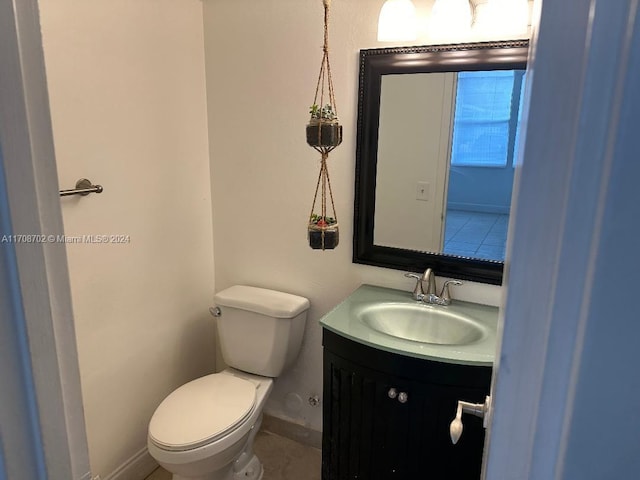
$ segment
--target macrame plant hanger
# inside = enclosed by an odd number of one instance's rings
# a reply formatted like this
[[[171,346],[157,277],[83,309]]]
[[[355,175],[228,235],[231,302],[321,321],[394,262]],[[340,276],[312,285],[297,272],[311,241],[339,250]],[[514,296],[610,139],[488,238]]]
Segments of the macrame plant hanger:
[[[323,56],[317,83],[313,104],[310,109],[311,118],[306,128],[307,143],[321,154],[321,164],[308,225],[308,237],[310,247],[314,249],[333,249],[338,245],[339,237],[338,223],[327,165],[327,160],[330,152],[342,142],[342,128],[338,120],[329,56],[328,25],[331,0],[323,0],[324,10],[324,35]],[[331,215],[327,212],[327,199],[330,199]],[[314,209],[319,202],[319,213]]]

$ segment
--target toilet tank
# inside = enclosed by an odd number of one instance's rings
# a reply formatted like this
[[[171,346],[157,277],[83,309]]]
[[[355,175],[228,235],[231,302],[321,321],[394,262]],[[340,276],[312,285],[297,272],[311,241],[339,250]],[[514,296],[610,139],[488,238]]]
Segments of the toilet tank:
[[[289,366],[298,355],[302,341],[309,302],[306,298],[286,293],[255,287],[237,285],[218,292],[214,297],[216,305],[220,308],[221,313],[218,319],[218,331],[223,359],[228,366],[247,372],[268,377],[277,377]]]

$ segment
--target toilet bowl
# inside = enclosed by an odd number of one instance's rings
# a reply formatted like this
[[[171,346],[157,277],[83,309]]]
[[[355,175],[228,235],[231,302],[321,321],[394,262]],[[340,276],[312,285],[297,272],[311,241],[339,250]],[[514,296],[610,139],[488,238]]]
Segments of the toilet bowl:
[[[252,442],[260,426],[264,404],[272,388],[273,380],[230,369],[200,378],[181,386],[162,402],[155,412],[149,425],[148,446],[149,452],[163,468],[175,474],[173,479],[207,480],[256,479],[262,478],[262,468],[252,451]]]
[[[149,452],[161,466],[173,474],[172,480],[261,480],[263,473],[262,465],[253,452],[253,442],[261,423],[263,409],[276,377],[295,359],[300,347],[309,301],[305,298],[255,287],[235,286],[217,293],[215,300],[220,312],[218,327],[224,360],[229,366],[226,370],[196,379],[176,389],[158,406],[149,424],[147,445]]]

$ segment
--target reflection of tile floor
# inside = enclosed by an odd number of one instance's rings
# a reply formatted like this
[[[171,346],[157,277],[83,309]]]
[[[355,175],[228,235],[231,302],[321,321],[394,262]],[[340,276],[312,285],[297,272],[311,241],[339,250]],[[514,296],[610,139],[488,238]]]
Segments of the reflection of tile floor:
[[[486,259],[490,259],[503,261],[504,257],[509,215],[465,211],[459,210],[448,210],[446,217],[444,253]]]
[[[260,430],[255,438],[254,449],[264,466],[264,473],[263,480],[320,480],[321,460],[321,450],[304,445],[284,437]],[[171,480],[172,475],[160,467],[145,479],[148,480]]]

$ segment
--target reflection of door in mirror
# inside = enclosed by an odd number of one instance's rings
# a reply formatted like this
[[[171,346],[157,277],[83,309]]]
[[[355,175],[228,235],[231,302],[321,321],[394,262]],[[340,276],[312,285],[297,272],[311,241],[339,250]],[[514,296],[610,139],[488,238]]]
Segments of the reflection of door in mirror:
[[[446,224],[444,252],[449,254],[503,261],[504,255],[514,174],[514,162],[517,157],[518,137],[523,86],[524,71],[496,71],[460,72],[458,77],[453,127],[451,156],[446,213]]]
[[[451,126],[455,95],[456,73],[398,75],[383,75],[381,86],[376,188],[374,244],[420,251],[442,252],[444,232],[443,226],[451,134]]]
[[[388,74],[382,76],[381,85],[376,188],[374,245],[503,261],[517,148],[524,70],[497,70],[411,74]]]

